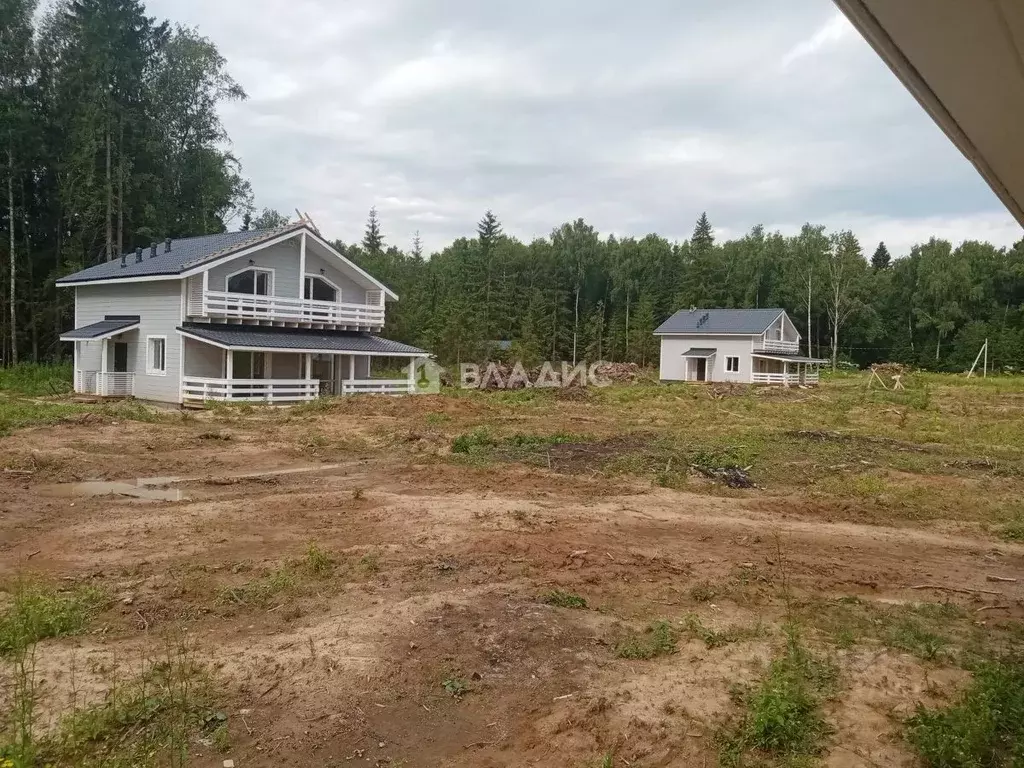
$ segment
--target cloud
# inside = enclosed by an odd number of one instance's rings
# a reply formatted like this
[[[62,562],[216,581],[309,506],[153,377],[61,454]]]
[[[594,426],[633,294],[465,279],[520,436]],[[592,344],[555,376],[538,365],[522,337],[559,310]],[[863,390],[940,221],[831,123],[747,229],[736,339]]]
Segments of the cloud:
[[[802,41],[789,50],[782,58],[782,66],[784,70],[802,58],[812,56],[825,48],[851,36],[855,32],[847,19],[842,14],[838,12],[808,38]]]
[[[285,10],[274,0],[148,0],[149,13],[198,27],[216,42],[251,99],[224,106],[224,122],[261,206],[309,211],[327,235],[349,241],[360,239],[369,207],[377,205],[388,242],[407,248],[418,229],[428,250],[472,232],[486,208],[497,212],[506,231],[527,241],[580,216],[605,233],[688,237],[700,212],[706,210],[717,230],[739,235],[758,223],[794,232],[805,220],[855,230],[865,244],[892,240],[894,254],[934,232],[955,240],[984,236],[1004,246],[1020,237],[1020,230],[973,170],[842,17],[821,0],[796,0],[783,4],[746,0],[712,4],[693,0],[482,3],[477,0],[291,0]]]

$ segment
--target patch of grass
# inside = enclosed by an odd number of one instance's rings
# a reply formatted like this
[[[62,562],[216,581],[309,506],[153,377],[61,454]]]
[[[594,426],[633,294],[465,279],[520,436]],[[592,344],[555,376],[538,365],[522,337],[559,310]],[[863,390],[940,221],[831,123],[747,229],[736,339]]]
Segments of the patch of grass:
[[[910,617],[895,621],[883,637],[883,642],[890,648],[905,651],[924,660],[932,661],[938,658],[940,654],[949,644],[948,638],[926,628]]]
[[[479,427],[470,432],[458,435],[452,441],[451,449],[453,453],[468,454],[476,452],[482,449],[490,448],[495,445],[495,440],[491,435],[490,431],[483,427]]]
[[[0,392],[6,392],[28,396],[43,396],[67,393],[73,388],[73,363],[44,364],[28,363],[22,363],[0,369]]]
[[[957,702],[946,708],[932,709],[920,707],[907,724],[907,737],[928,768],[1017,768],[1024,765],[1024,660],[1017,658],[985,663],[976,669],[973,681],[962,694]]]
[[[105,604],[106,596],[102,590],[89,586],[78,586],[66,591],[59,591],[52,586],[36,582],[17,581],[10,590],[11,601],[0,616],[0,657],[16,653],[41,639],[73,635],[82,632],[93,614]]]
[[[425,423],[434,426],[450,422],[451,418],[448,414],[441,412],[434,412],[426,414],[425,418]]]
[[[665,655],[675,653],[678,638],[677,633],[667,621],[658,621],[653,623],[642,633],[630,635],[616,645],[616,654],[619,658],[637,660],[646,660]]]
[[[292,590],[296,584],[295,575],[289,567],[283,566],[264,576],[249,581],[239,586],[223,588],[220,593],[221,602],[247,606],[264,607],[276,596],[283,592]]]
[[[807,764],[822,751],[824,740],[831,731],[821,712],[821,699],[833,692],[838,676],[835,666],[814,656],[802,646],[795,628],[789,626],[786,653],[772,663],[766,675],[758,687],[743,698],[746,708],[743,718],[735,728],[720,735],[720,765],[724,768],[738,768],[746,764],[746,757],[753,755],[756,765],[764,765],[766,758],[788,766]]]
[[[454,454],[471,454],[499,450],[513,457],[518,454],[528,453],[544,447],[577,442],[586,442],[589,438],[583,435],[561,432],[546,435],[523,433],[516,433],[503,437],[498,437],[485,427],[479,427],[471,431],[458,435],[452,441],[451,449]]]
[[[697,616],[691,614],[686,617],[686,630],[702,641],[708,649],[713,649],[737,642],[758,638],[765,634],[765,628],[759,623],[751,627],[733,626],[722,629],[714,629],[705,626]]]
[[[331,575],[336,567],[336,563],[333,557],[326,551],[322,549],[315,543],[310,543],[307,549],[304,561],[306,568],[315,576],[323,578]]]
[[[1004,526],[999,529],[999,534],[1004,540],[1018,542],[1024,542],[1024,518],[1018,517],[1016,520]]]
[[[570,592],[555,589],[542,596],[542,601],[547,604],[565,608],[576,609],[584,609],[588,606],[586,600],[580,595]]]

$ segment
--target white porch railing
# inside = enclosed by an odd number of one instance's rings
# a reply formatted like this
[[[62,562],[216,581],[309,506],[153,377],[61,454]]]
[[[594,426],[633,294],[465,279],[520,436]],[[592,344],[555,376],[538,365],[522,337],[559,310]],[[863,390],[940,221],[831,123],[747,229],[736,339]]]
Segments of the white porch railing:
[[[270,296],[211,291],[203,293],[202,314],[206,316],[262,320],[272,320],[318,324],[375,327],[383,327],[385,314],[384,305],[378,305],[332,302],[277,296]]]
[[[134,395],[134,374],[129,372],[109,372],[78,370],[75,373],[75,393],[101,396],[118,397],[128,397]]]
[[[765,339],[760,348],[755,349],[756,352],[761,352],[768,353],[772,352],[781,353],[787,353],[791,354],[799,352],[799,341],[791,341],[771,340]]]
[[[756,372],[752,373],[752,383],[759,384],[780,384],[782,385],[817,384],[819,380],[818,371],[808,369],[802,376],[798,373],[766,373]]]
[[[342,394],[406,394],[414,392],[414,384],[407,379],[395,380],[372,379],[364,380],[350,380],[342,380]]]
[[[185,377],[182,382],[183,400],[200,400],[254,402],[281,403],[307,401],[317,398],[320,393],[320,383],[318,379],[287,380],[283,379],[225,379],[217,378]]]

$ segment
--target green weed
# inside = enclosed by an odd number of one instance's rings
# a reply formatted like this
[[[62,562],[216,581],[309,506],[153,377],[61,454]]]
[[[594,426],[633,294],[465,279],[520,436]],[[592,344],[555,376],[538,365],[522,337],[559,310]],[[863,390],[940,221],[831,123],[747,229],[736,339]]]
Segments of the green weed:
[[[584,609],[588,606],[586,600],[582,597],[574,593],[556,589],[547,593],[542,597],[542,601],[550,605],[566,608],[575,609]]]
[[[305,564],[308,570],[314,575],[320,577],[325,577],[330,575],[334,570],[336,563],[329,553],[319,547],[314,543],[310,543],[307,549],[305,559]]]
[[[651,624],[643,633],[633,634],[622,640],[616,647],[616,654],[619,658],[637,660],[646,660],[665,655],[675,653],[678,638],[677,633],[669,623],[664,621],[659,621]]]
[[[765,634],[765,628],[759,623],[751,627],[733,626],[722,629],[713,629],[705,626],[697,616],[691,614],[686,617],[686,627],[688,631],[703,642],[708,649],[714,649],[730,644],[760,637]]]
[[[446,692],[454,698],[460,698],[471,690],[467,681],[461,677],[453,675],[445,678],[442,682],[442,686]]]
[[[93,614],[105,604],[106,596],[102,590],[89,586],[77,586],[68,591],[60,591],[49,585],[18,580],[11,589],[11,601],[0,617],[0,657],[16,653],[29,645],[46,638],[67,636],[82,632]]]
[[[976,670],[973,681],[954,704],[946,708],[934,709],[920,707],[907,724],[908,738],[928,768],[1017,768],[1024,765],[1024,661],[1015,659],[985,663]]]
[[[221,590],[220,597],[221,602],[247,606],[264,607],[268,605],[271,599],[283,592],[292,590],[295,586],[296,582],[294,574],[289,567],[285,566],[275,570],[264,576],[249,581],[239,586],[233,587],[227,587]]]

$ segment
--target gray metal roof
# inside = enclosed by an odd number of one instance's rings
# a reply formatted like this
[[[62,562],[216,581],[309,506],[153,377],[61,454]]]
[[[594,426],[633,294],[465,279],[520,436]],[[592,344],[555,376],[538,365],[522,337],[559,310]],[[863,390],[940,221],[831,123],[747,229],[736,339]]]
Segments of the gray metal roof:
[[[140,325],[140,315],[107,315],[104,320],[65,332],[60,336],[61,340],[89,340],[112,336],[134,326]]]
[[[425,351],[409,345],[375,336],[368,333],[273,327],[194,323],[184,323],[178,330],[200,339],[231,348],[272,349],[284,349],[315,352],[351,352],[381,355],[428,355]]]
[[[96,265],[59,279],[57,285],[88,282],[98,280],[120,279],[166,275],[176,275],[199,264],[231,253],[303,227],[303,222],[297,222],[280,228],[215,234],[171,240],[170,251],[166,250],[166,242],[157,243],[156,256],[152,256],[150,247],[143,249],[141,261],[136,261],[136,252],[125,253],[125,267],[121,266],[120,259]]]
[[[673,315],[655,330],[655,334],[761,334],[785,311],[780,308],[750,309],[719,309],[705,309],[681,310]]]
[[[715,355],[718,349],[710,348],[692,348],[683,353],[683,357],[688,357],[707,358]]]

